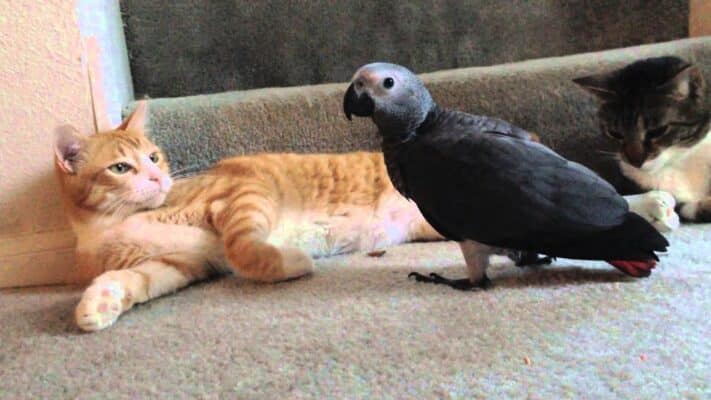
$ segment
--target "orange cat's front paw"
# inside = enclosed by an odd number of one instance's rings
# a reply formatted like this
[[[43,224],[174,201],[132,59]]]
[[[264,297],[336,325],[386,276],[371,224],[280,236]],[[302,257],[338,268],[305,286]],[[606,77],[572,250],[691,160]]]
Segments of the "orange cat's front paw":
[[[283,266],[283,271],[286,279],[293,279],[312,273],[314,269],[314,264],[312,259],[304,252],[297,248],[281,248],[280,252],[282,256]]]
[[[83,331],[97,331],[111,326],[117,319],[121,313],[123,307],[122,302],[125,296],[125,293],[119,282],[113,281],[94,282],[90,287],[86,289],[79,304],[76,306],[75,315],[77,324]]]

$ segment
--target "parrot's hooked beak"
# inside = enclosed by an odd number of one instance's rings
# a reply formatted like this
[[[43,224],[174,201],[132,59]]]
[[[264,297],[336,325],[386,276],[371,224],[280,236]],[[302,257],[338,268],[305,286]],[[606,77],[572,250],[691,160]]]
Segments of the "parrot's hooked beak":
[[[353,82],[351,83],[344,97],[343,104],[343,109],[348,120],[352,120],[351,115],[355,115],[361,117],[365,117],[372,116],[374,111],[375,105],[373,100],[368,93],[365,92],[358,95],[355,90]]]

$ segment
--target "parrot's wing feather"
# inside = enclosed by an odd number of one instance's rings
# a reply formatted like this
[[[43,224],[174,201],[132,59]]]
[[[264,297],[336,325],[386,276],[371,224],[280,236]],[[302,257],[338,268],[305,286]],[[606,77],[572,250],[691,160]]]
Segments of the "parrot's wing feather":
[[[456,239],[471,239],[505,247],[519,247],[522,242],[532,246],[559,243],[577,236],[606,230],[621,223],[628,211],[627,203],[608,183],[583,166],[566,160],[546,147],[504,132],[489,129],[481,130],[479,125],[455,121],[437,125],[433,131],[409,147],[403,169],[410,193],[437,231],[448,232]]]
[[[448,111],[438,122],[440,126],[449,126],[456,130],[467,132],[472,132],[487,133],[513,137],[525,140],[531,140],[531,134],[525,130],[518,127],[504,120],[492,117],[474,115],[457,111]]]

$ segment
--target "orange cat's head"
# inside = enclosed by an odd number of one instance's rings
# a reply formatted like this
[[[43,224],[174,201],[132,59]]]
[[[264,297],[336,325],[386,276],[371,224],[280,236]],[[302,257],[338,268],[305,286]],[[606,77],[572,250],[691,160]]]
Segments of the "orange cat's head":
[[[141,210],[159,207],[163,204],[172,185],[168,162],[159,148],[146,137],[144,130],[147,106],[145,101],[141,101],[136,109],[120,126],[113,130],[88,136],[80,135],[74,127],[66,126],[58,128],[55,146],[55,166],[65,199],[73,209],[109,216],[113,215],[126,216]]]

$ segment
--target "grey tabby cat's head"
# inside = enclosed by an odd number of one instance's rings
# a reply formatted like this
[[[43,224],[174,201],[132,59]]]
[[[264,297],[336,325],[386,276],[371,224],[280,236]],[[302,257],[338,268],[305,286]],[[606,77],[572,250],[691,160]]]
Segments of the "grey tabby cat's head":
[[[692,64],[678,57],[658,57],[641,60],[607,73],[578,78],[573,81],[602,100],[598,114],[602,132],[620,143],[621,160],[639,168],[647,161],[653,160],[664,150],[673,146],[689,147],[700,141],[707,134],[709,122],[709,111],[705,99],[705,83],[699,69]]]

